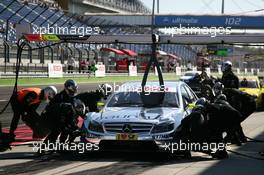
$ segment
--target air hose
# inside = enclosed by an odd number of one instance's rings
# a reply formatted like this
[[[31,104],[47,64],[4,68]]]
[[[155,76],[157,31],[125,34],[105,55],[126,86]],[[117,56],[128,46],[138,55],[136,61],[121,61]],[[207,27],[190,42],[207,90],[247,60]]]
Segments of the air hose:
[[[17,43],[17,48],[18,46],[17,53],[16,62],[15,77],[15,83],[14,85],[12,94],[7,103],[4,107],[0,112],[0,115],[6,110],[12,99],[17,92],[17,84],[19,75],[21,60],[21,56],[23,49],[26,44],[26,41],[19,40]]]

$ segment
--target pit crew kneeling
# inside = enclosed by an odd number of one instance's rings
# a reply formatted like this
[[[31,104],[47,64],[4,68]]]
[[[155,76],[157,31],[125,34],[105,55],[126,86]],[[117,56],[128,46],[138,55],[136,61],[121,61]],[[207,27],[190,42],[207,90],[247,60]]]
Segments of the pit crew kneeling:
[[[240,122],[241,114],[231,106],[228,103],[224,98],[222,102],[216,101],[212,103],[207,102],[205,98],[201,98],[196,102],[195,106],[190,115],[183,119],[180,126],[175,134],[175,140],[180,140],[185,143],[198,143],[202,145],[205,143],[209,144],[215,143],[215,145],[226,145],[225,141],[223,137],[223,133],[227,133],[227,135],[232,135],[236,136],[236,131],[240,130]],[[193,149],[188,151],[197,151],[205,153],[211,155],[212,157],[221,159],[224,158],[228,158],[228,154],[225,148],[214,151],[210,147],[204,150],[203,147],[198,147],[202,149]]]
[[[83,117],[85,114],[85,107],[84,103],[80,100],[79,99],[75,99],[72,104],[70,103],[58,103],[50,106],[42,113],[42,117],[47,119],[47,121],[49,124],[50,133],[48,135],[44,140],[44,144],[56,144],[56,141],[61,133],[69,133],[70,137],[68,139],[68,143],[70,143],[74,141],[75,137],[80,135],[81,133],[77,125],[77,120],[79,116]],[[57,150],[58,151],[64,151],[62,150]],[[56,150],[51,151],[53,152],[56,151]]]

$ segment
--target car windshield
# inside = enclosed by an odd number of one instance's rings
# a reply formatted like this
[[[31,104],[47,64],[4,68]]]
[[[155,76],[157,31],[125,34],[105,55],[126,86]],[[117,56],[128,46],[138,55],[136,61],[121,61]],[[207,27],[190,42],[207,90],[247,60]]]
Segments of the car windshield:
[[[140,94],[139,92],[120,92],[113,95],[108,104],[107,107],[143,107],[143,105]],[[176,92],[165,92],[165,94],[163,102],[160,106],[161,107],[179,107],[179,103]]]
[[[240,88],[258,88],[257,83],[255,80],[242,80],[240,83]]]
[[[184,76],[195,76],[197,74],[195,73],[185,73]]]

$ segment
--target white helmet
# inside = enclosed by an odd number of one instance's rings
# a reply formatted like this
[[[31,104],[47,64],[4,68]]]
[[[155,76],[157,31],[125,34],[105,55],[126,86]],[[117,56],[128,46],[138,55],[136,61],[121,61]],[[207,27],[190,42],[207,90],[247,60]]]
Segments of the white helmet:
[[[224,71],[231,70],[232,66],[232,62],[230,61],[225,61],[222,66],[222,71]]]
[[[232,62],[230,61],[226,61],[225,60],[224,65],[232,66]]]
[[[44,99],[48,101],[50,101],[57,93],[57,88],[54,86],[50,86],[46,87],[43,89],[44,93]]]

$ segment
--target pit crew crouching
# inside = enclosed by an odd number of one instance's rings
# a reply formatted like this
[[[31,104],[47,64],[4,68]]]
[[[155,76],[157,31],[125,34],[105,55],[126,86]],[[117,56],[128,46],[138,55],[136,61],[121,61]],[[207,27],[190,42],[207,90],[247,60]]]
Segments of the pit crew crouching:
[[[251,114],[253,113],[255,109],[254,104],[249,101],[253,101],[249,98],[247,98],[247,95],[240,91],[236,89],[224,89],[224,85],[222,83],[218,82],[214,85],[213,90],[213,92],[215,97],[214,99],[214,103],[217,104],[224,105],[230,108],[230,110],[234,111],[235,110],[240,113],[239,123],[240,121],[240,123]],[[241,126],[241,124],[239,124],[238,130],[234,132],[236,136],[228,134],[226,138],[227,140],[240,145],[240,142],[246,142],[247,140],[245,135]],[[242,108],[246,108],[246,113],[245,110],[245,109]],[[227,121],[225,122],[230,122],[228,121]]]
[[[194,143],[225,143],[222,135],[225,131],[229,135],[236,136],[236,131],[240,130],[240,122],[241,114],[230,105],[226,102],[224,98],[221,98],[224,102],[219,101],[212,103],[207,102],[205,98],[200,98],[196,103],[195,107],[190,115],[183,119],[180,126],[179,125],[179,130],[176,134],[178,139]],[[214,153],[212,150],[195,150],[200,151],[208,154],[214,157],[219,158],[226,158],[229,156],[224,148],[223,150],[219,150]],[[237,139],[239,137],[234,137]]]
[[[80,116],[84,116],[85,114],[85,107],[82,101],[75,99],[72,104],[70,103],[59,103],[52,105],[47,108],[46,107],[46,111],[42,113],[42,117],[46,119],[49,124],[50,133],[49,134],[44,141],[44,143],[56,143],[56,141],[58,137],[61,133],[68,133],[68,134],[73,136],[77,134],[78,135],[79,134],[79,130],[77,124],[77,118]],[[70,138],[69,142],[73,141],[74,138]]]

